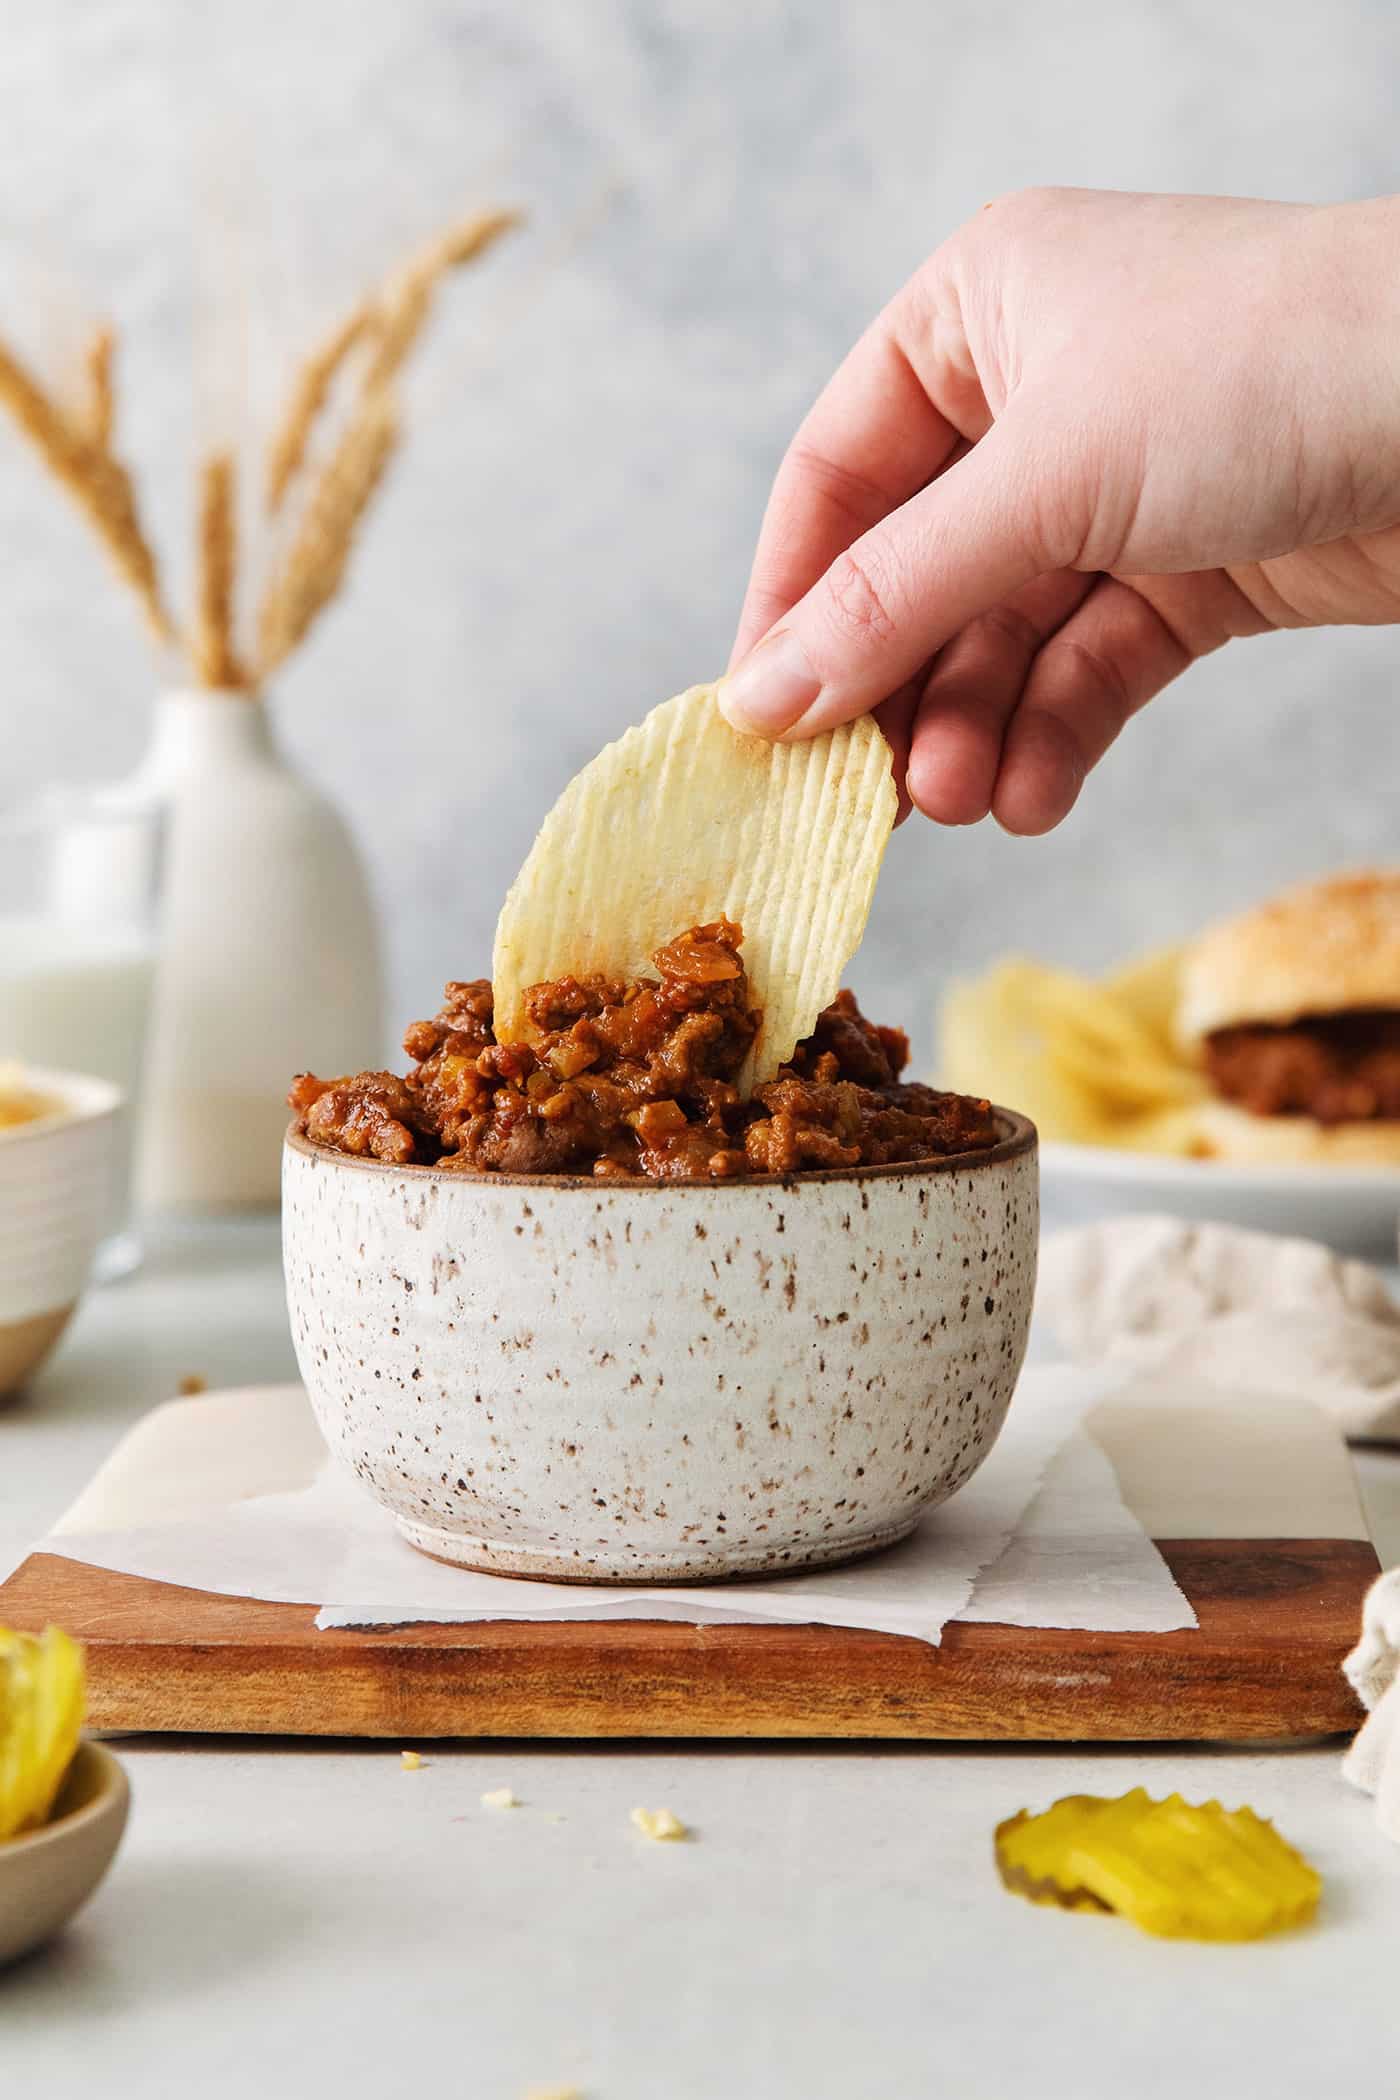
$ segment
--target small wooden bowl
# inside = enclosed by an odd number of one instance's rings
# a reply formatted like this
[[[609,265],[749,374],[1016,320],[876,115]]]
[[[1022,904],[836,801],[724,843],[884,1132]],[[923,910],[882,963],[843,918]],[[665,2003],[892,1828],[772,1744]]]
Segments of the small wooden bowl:
[[[128,1816],[130,1793],[127,1777],[114,1755],[98,1743],[84,1742],[75,1755],[49,1823],[32,1832],[0,1843],[0,1965],[40,1948],[82,1907],[103,1879],[120,1842]]]

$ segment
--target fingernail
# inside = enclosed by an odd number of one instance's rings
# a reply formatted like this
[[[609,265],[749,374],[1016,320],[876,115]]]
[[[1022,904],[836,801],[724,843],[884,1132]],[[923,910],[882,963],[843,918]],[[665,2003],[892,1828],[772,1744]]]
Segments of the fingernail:
[[[721,711],[734,729],[776,735],[791,727],[806,711],[821,692],[821,682],[813,673],[796,634],[781,629],[760,642],[737,669],[720,683],[717,697]]]

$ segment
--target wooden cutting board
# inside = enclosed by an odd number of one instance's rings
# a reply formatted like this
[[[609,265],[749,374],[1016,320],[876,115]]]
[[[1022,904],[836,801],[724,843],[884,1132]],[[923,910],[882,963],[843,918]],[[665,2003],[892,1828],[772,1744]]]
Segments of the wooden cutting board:
[[[886,1634],[818,1627],[538,1622],[415,1627],[371,1632],[314,1630],[314,1607],[243,1600],[164,1585],[38,1553],[0,1588],[0,1622],[32,1630],[57,1620],[88,1645],[92,1723],[97,1729],[416,1738],[437,1736],[1079,1739],[1277,1739],[1343,1731],[1357,1726],[1361,1712],[1338,1667],[1357,1636],[1362,1595],[1379,1564],[1363,1539],[1193,1539],[1157,1541],[1201,1623],[1196,1630],[1149,1635],[950,1624],[939,1648]]]
[[[41,1551],[0,1587],[0,1621],[31,1630],[60,1622],[88,1645],[92,1724],[101,1729],[409,1738],[434,1736],[1079,1739],[1271,1739],[1352,1729],[1360,1712],[1339,1666],[1358,1635],[1362,1597],[1377,1569],[1344,1448],[1309,1407],[1271,1400],[1260,1414],[1218,1388],[1140,1377],[1087,1418],[1117,1475],[1123,1497],[1160,1549],[1200,1621],[1195,1629],[1170,1633],[1084,1632],[952,1622],[938,1647],[888,1634],[820,1626],[558,1621],[423,1625],[372,1631],[316,1630],[313,1605],[261,1602],[170,1585]],[[167,1404],[134,1428],[64,1521],[73,1536],[227,1507],[228,1499],[306,1484],[325,1453],[296,1390],[258,1389]]]

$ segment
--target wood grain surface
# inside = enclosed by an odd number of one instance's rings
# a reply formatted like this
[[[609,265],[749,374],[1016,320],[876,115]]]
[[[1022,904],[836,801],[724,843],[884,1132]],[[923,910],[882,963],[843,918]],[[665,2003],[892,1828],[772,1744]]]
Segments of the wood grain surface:
[[[940,1648],[888,1634],[813,1626],[687,1626],[664,1622],[508,1623],[317,1632],[313,1607],[257,1602],[168,1586],[37,1553],[0,1588],[0,1622],[27,1629],[60,1622],[88,1646],[91,1722],[96,1729],[386,1738],[443,1736],[1060,1740],[1274,1739],[1339,1732],[1356,1726],[1361,1712],[1339,1666],[1358,1633],[1362,1597],[1378,1566],[1372,1546],[1355,1540],[1159,1540],[1157,1544],[1201,1621],[1196,1630],[1150,1635],[950,1624]]]

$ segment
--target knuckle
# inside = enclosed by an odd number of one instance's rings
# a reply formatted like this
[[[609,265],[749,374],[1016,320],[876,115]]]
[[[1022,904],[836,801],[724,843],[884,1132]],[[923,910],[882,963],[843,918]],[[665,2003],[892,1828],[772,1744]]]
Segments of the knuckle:
[[[1031,223],[1061,211],[1069,191],[1055,185],[1030,185],[1003,193],[990,201],[983,209]]]
[[[888,491],[869,478],[831,458],[821,447],[799,433],[792,443],[783,468],[786,476],[816,491],[825,507],[848,529],[861,533],[887,510],[892,499]]]
[[[1029,725],[1033,733],[1027,744],[1043,761],[1063,769],[1074,782],[1075,794],[1091,769],[1094,755],[1075,721],[1054,710],[1047,709],[1033,714]]]
[[[992,640],[1006,643],[1016,655],[1028,659],[1034,655],[1043,638],[1042,631],[1030,617],[1013,606],[1004,604],[990,609],[974,623]]]
[[[898,611],[899,595],[880,558],[868,547],[850,549],[839,557],[829,572],[825,597],[828,620],[842,640],[867,645],[882,645],[893,639],[899,628]]]
[[[1061,646],[1072,665],[1075,683],[1081,691],[1086,690],[1096,699],[1112,732],[1125,723],[1133,710],[1132,700],[1122,669],[1078,638],[1063,637]]]

